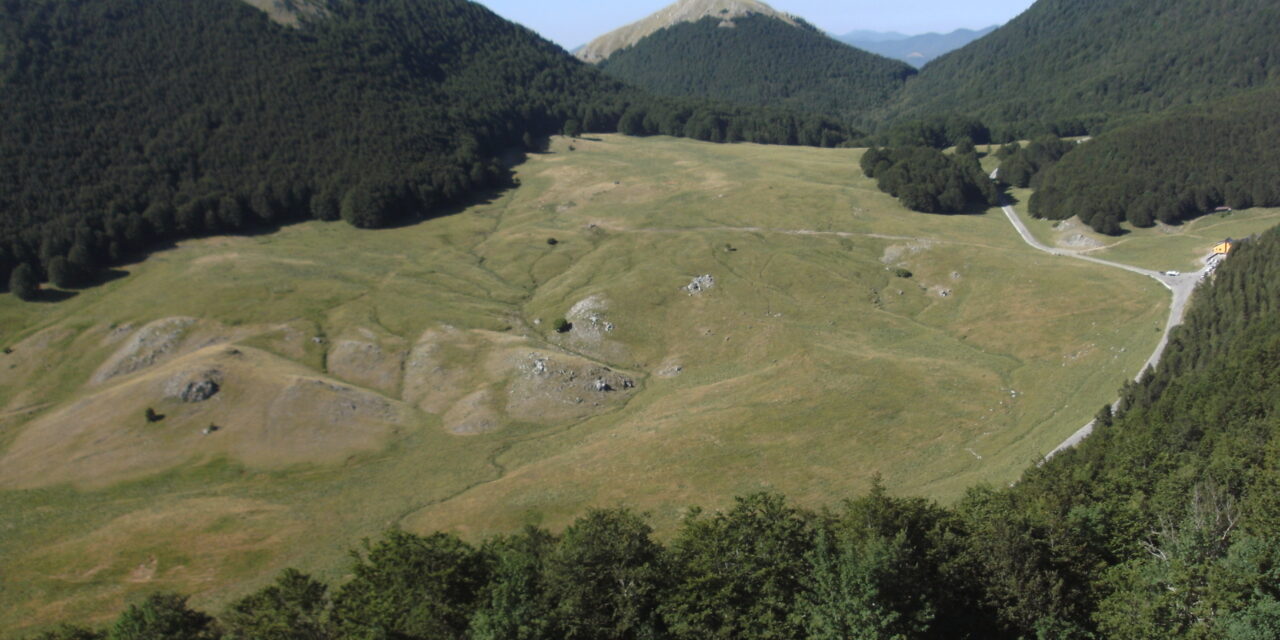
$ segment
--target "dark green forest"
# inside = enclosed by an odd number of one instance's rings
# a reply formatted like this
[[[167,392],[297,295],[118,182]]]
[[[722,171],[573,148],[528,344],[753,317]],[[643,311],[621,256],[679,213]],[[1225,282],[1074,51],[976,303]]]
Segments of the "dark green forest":
[[[860,163],[863,173],[869,178],[876,179],[878,188],[896,198],[908,209],[926,213],[966,213],[975,205],[979,208],[998,205],[1002,195],[982,169],[973,143],[964,143],[952,156],[930,147],[871,148],[863,155]]]
[[[1001,161],[998,174],[999,179],[1005,183],[1016,187],[1038,189],[1040,185],[1040,176],[1059,161],[1068,153],[1078,147],[1075,142],[1048,135],[1032,141],[1024,147],[1016,142],[1002,146],[996,154]]]
[[[1062,136],[1097,133],[1109,121],[1129,115],[1156,112],[1184,105],[1201,104],[1280,79],[1280,39],[1275,38],[1275,25],[1280,24],[1280,5],[1270,0],[1039,0],[1021,15],[988,36],[929,63],[882,113],[883,121],[958,113],[978,118],[990,125],[997,140],[1034,137],[1047,132]]]
[[[956,639],[1264,639],[1280,630],[1280,397],[1280,229],[1243,243],[1199,292],[1158,367],[1123,388],[1119,410],[1102,409],[1094,434],[1078,447],[1029,470],[1012,488],[975,487],[951,508],[916,498],[894,496],[877,484],[868,494],[817,512],[797,508],[777,494],[745,495],[724,511],[693,510],[668,542],[656,541],[643,515],[620,508],[591,510],[559,534],[532,527],[471,545],[446,532],[422,536],[395,530],[353,552],[349,581],[327,586],[293,570],[214,615],[190,609],[182,596],[160,593],[132,606],[104,631],[70,628],[38,637],[47,640],[76,638],[439,639],[847,638]]]
[[[1127,221],[1137,227],[1152,227],[1157,221],[1174,225],[1225,206],[1233,208],[1280,205],[1280,179],[1276,178],[1280,161],[1280,150],[1274,142],[1280,138],[1280,90],[1265,88],[1207,106],[1156,117],[1103,134],[1072,152],[1043,174],[1030,201],[1030,213],[1039,218],[1064,219],[1075,216],[1102,233],[1121,233],[1120,222]]]
[[[658,99],[621,84],[570,57],[556,45],[465,0],[329,0],[327,13],[291,30],[238,0],[30,0],[0,3],[0,209],[0,283],[33,297],[32,279],[67,286],[89,284],[98,271],[170,241],[204,235],[250,231],[302,219],[345,220],[358,227],[376,227],[438,213],[449,204],[509,181],[504,155],[537,148],[543,136],[563,131],[677,135],[707,140],[836,146],[849,132],[830,119],[784,111],[719,106],[699,100]]]
[[[685,22],[658,31],[630,47],[617,51],[599,65],[607,74],[660,95],[708,97],[745,105],[779,106],[855,119],[890,99],[916,71],[909,65],[842,44],[802,21],[798,27],[771,16],[755,15],[733,19],[733,27],[720,27],[721,19],[708,17],[696,22]]]

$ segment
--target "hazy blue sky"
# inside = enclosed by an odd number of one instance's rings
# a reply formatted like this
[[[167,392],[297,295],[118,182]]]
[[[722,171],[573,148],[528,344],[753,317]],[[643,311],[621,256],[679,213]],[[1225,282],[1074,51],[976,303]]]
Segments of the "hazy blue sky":
[[[978,28],[1006,22],[1030,6],[1034,0],[766,0],[773,8],[803,17],[820,28],[838,34],[860,29],[883,31],[898,31],[909,34],[950,31],[959,28]],[[505,18],[522,24],[569,49],[586,43],[597,36],[644,17],[673,2],[667,0],[477,0]]]

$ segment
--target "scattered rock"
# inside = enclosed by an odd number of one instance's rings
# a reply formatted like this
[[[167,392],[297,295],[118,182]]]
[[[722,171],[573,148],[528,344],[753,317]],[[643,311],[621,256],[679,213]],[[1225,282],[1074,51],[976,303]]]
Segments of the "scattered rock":
[[[202,434],[207,436],[222,429],[219,426],[214,424],[210,424],[209,426],[202,430]]]
[[[186,335],[188,328],[196,322],[196,318],[184,317],[175,317],[154,321],[136,332],[130,340],[107,361],[94,377],[94,382],[101,383],[112,378],[133,373],[151,366],[171,355]]]
[[[678,377],[683,371],[683,367],[678,364],[674,364],[659,370],[656,374],[660,377],[667,378]]]
[[[1090,249],[1102,247],[1102,243],[1081,233],[1076,233],[1068,236],[1059,241],[1059,246],[1078,249]]]
[[[190,371],[177,375],[166,382],[165,389],[166,397],[178,399],[185,403],[197,403],[207,401],[220,391],[223,380],[223,374],[218,368]]]
[[[714,287],[716,283],[714,277],[708,273],[694,278],[684,289],[691,295],[697,295]]]

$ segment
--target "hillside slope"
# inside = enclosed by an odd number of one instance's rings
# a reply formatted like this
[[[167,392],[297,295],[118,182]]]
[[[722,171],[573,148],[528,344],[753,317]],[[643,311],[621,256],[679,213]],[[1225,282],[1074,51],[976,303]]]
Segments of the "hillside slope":
[[[509,164],[546,135],[564,130],[689,135],[704,139],[833,145],[845,140],[841,126],[787,113],[719,106],[703,101],[662,100],[622,85],[566,54],[559,47],[467,0],[330,0],[324,4],[254,0],[272,16],[233,0],[37,0],[0,6],[0,158],[0,286],[12,279],[23,298],[39,297],[30,283],[47,279],[64,288],[86,285],[103,265],[117,265],[175,239],[266,229],[301,219],[344,220],[364,229],[437,214],[451,203],[507,181]]]
[[[1280,23],[1280,5],[1266,0],[1123,0],[1083,3],[1072,0],[1040,0],[1027,11],[990,35],[931,63],[884,112],[885,119],[925,117],[951,112],[976,116],[994,127],[1018,136],[1039,123],[1056,124],[1062,133],[1081,132],[1117,117],[1208,101],[1280,79],[1280,39],[1274,38],[1274,25]]]
[[[795,17],[777,11],[760,0],[680,0],[641,20],[614,30],[597,38],[575,51],[575,55],[584,62],[597,63],[608,58],[617,51],[633,45],[656,32],[684,22],[695,22],[708,17],[716,18],[720,22],[728,23],[738,18],[750,15],[762,15],[776,18],[789,24],[797,25]]]
[[[1210,212],[1223,205],[1235,209],[1280,205],[1280,189],[1275,176],[1280,163],[1280,151],[1273,142],[1280,136],[1279,89],[1264,89],[1227,99],[1210,106],[1161,115],[1105,133],[1084,144],[1043,173],[1039,189],[1030,200],[1030,212],[1037,217],[1060,220],[1076,216],[1096,230],[1114,235],[1121,232],[1120,223],[1126,221],[1138,227],[1152,227],[1158,222],[1175,225]]]
[[[770,105],[850,116],[880,105],[891,98],[915,72],[909,65],[859,50],[829,38],[806,23],[795,25],[762,14],[735,19],[729,27],[717,17],[682,23],[663,29],[616,53],[601,63],[600,68],[611,76],[662,95],[707,97],[747,105]]]
[[[466,0],[330,1],[327,16],[295,29],[276,24],[247,4],[225,0],[71,0],[7,3],[0,11],[0,77],[6,89],[0,98],[0,242],[0,280],[8,281],[9,268],[23,262],[47,272],[52,258],[65,254],[83,271],[169,238],[236,231],[301,218],[336,219],[340,214],[359,227],[379,226],[408,212],[425,213],[476,188],[497,183],[504,173],[497,156],[526,137],[557,131],[596,97],[617,102],[625,89],[565,55],[558,47]]]

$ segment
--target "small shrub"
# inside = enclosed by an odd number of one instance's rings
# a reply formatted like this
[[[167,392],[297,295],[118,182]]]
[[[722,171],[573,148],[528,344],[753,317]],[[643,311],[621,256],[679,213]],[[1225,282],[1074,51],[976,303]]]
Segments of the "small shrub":
[[[145,410],[145,417],[148,423],[154,423],[162,420],[165,416],[158,414],[153,408],[149,407]]]
[[[546,241],[548,245],[552,246],[556,246],[559,242],[556,238],[552,237],[553,238],[548,238]]]
[[[554,321],[553,326],[554,330],[558,333],[567,333],[572,330],[573,326],[566,318],[561,317]]]
[[[914,273],[904,268],[894,268],[894,275],[900,278],[912,278]]]

